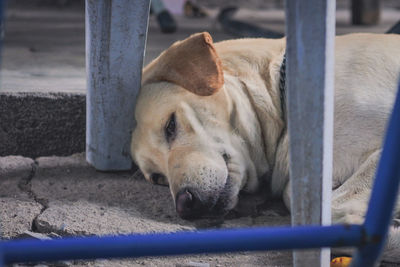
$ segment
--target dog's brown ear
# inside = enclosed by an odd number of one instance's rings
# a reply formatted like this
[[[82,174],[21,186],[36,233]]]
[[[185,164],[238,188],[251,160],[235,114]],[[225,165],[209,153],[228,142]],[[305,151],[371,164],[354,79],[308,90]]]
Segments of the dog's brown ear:
[[[195,34],[184,40],[175,43],[144,69],[143,82],[146,83],[157,81],[165,81],[174,83],[200,96],[208,96],[213,94],[224,85],[224,81],[221,61],[216,52],[211,35],[206,32]]]

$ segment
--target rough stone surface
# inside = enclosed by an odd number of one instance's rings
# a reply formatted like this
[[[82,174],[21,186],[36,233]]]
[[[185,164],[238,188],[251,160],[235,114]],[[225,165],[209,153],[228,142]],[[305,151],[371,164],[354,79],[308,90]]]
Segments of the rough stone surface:
[[[111,173],[103,172],[98,172],[87,164],[84,158],[84,154],[79,154],[69,157],[45,157],[37,159],[38,167],[35,178],[32,182],[32,189],[35,193],[38,199],[43,199],[49,202],[58,200],[74,202],[80,200],[107,206],[112,207],[121,207],[137,213],[150,219],[165,222],[172,222],[180,223],[184,222],[176,216],[168,188],[152,185],[144,180],[142,176],[136,175],[132,172]]]
[[[236,215],[229,218],[206,219],[188,222],[180,219],[176,214],[170,193],[167,187],[153,185],[144,180],[143,176],[137,171],[115,173],[107,172],[98,172],[86,163],[84,154],[77,154],[69,157],[41,157],[36,160],[38,166],[32,184],[32,191],[38,200],[45,204],[46,208],[34,221],[35,230],[44,234],[55,233],[62,236],[89,235],[108,235],[134,233],[173,232],[183,230],[238,227],[249,227],[265,225],[286,225],[290,223],[290,218],[282,203],[278,202],[269,202],[260,210],[249,206],[263,202],[263,198],[258,196],[250,196],[242,201],[243,210],[248,210],[241,215]],[[291,256],[289,252],[263,252],[261,253],[246,253],[215,255],[206,255],[154,258],[143,258],[131,260],[76,261],[73,265],[82,266],[192,266],[196,263],[205,263],[211,266],[262,266],[269,262],[274,266],[291,266]]]
[[[41,213],[42,205],[36,202],[33,195],[30,190],[30,180],[34,174],[35,165],[33,160],[19,156],[9,156],[7,157],[0,157],[0,238],[12,238],[22,234],[25,230],[30,230],[34,219]]]
[[[189,222],[181,219],[176,215],[168,187],[149,184],[138,171],[122,172],[99,172],[86,163],[84,154],[77,154],[67,157],[40,157],[35,161],[20,157],[12,157],[0,158],[1,177],[23,182],[7,185],[10,189],[14,186],[16,194],[4,190],[0,199],[0,227],[3,232],[2,238],[38,236],[41,238],[67,236],[108,235],[136,233],[171,232],[187,230],[244,227],[290,225],[290,217],[282,202],[267,199],[264,194],[242,196],[237,209],[223,218],[204,219]],[[163,257],[86,261],[78,261],[39,264],[38,266],[188,266],[292,266],[292,254],[287,251],[274,251],[272,252],[251,252]],[[393,267],[398,265],[381,265]]]
[[[85,98],[85,94],[47,93],[0,93],[0,141],[0,156],[15,155],[21,155],[34,158],[39,156],[54,155],[69,155],[73,153],[85,151],[85,125],[86,121]]]
[[[253,252],[231,253],[219,254],[189,255],[176,257],[142,258],[130,260],[102,260],[87,262],[76,262],[76,266],[87,266],[106,267],[111,266],[115,267],[136,266],[185,267],[197,267],[201,266],[220,267],[229,267],[233,266],[248,267],[257,266],[280,267],[285,267],[292,266],[292,258],[290,254],[291,253],[278,251],[276,252]]]
[[[95,203],[84,200],[77,200],[75,201],[50,201],[49,206],[37,219],[35,222],[36,229],[41,232],[46,233],[54,232],[61,235],[108,235],[138,233],[167,232],[172,232],[182,230],[193,230],[193,227],[172,223],[165,222],[147,218],[134,209],[125,208],[112,206]]]
[[[7,239],[16,237],[28,230],[31,230],[32,222],[40,213],[43,206],[32,200],[24,200],[13,198],[0,198],[0,239],[5,238]]]
[[[34,162],[32,159],[26,158],[19,156],[9,156],[5,157],[0,157],[0,197],[18,197],[16,196],[27,198],[28,196],[27,192],[22,190],[27,182],[31,178],[34,166]]]

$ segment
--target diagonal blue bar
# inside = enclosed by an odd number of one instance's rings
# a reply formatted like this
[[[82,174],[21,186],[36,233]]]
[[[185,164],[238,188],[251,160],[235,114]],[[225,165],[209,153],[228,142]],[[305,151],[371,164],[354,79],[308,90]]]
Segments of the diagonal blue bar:
[[[0,240],[0,267],[3,267],[4,263],[3,254],[2,243]]]
[[[245,251],[253,251],[314,248],[322,247],[357,246],[362,243],[363,231],[361,225],[337,225],[333,226],[311,226],[260,228],[254,228],[205,231],[151,234],[143,235],[137,234],[133,235],[110,237],[93,237],[67,238],[55,240],[31,240],[9,241],[2,243],[5,263],[49,261],[80,259],[113,258],[151,256],[157,256],[200,253],[215,253]]]
[[[400,83],[397,96],[389,123],[387,128],[385,141],[374,184],[364,225],[365,229],[367,245],[358,250],[354,260],[352,266],[361,266],[359,267],[373,266],[378,259],[382,251],[387,235],[398,193],[400,178],[400,90]]]

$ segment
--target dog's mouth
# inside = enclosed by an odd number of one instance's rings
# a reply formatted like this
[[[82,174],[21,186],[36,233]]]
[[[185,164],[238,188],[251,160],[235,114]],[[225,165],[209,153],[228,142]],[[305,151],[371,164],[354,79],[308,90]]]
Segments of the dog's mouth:
[[[211,212],[214,216],[222,216],[226,214],[230,210],[232,193],[233,183],[232,177],[228,174],[224,188],[221,190],[218,198],[214,206],[212,207]]]
[[[229,168],[228,166],[230,159],[231,161],[231,156],[225,152],[221,155],[225,162],[225,165],[228,171],[228,173],[225,184],[221,191],[220,190],[219,195],[214,205],[209,208],[209,210],[205,216],[210,217],[219,217],[223,216],[227,214],[231,208],[232,203],[231,202],[233,191],[233,181],[232,177],[229,172]]]
[[[218,198],[213,200],[205,201],[200,201],[200,196],[194,191],[189,189],[187,191],[195,201],[190,205],[192,205],[190,210],[184,211],[184,209],[177,204],[177,212],[181,218],[188,220],[203,219],[211,219],[219,217],[222,217],[228,213],[230,209],[229,210],[231,195],[232,181],[231,176],[228,175],[226,181],[224,188],[219,192]]]
[[[203,204],[193,205],[193,209],[189,212],[185,213],[179,212],[178,207],[177,208],[177,212],[182,218],[190,220],[195,219],[204,219],[211,218],[222,217],[228,213],[233,207],[233,202],[236,202],[232,198],[234,194],[234,186],[232,177],[229,173],[228,165],[230,158],[230,156],[224,153],[222,156],[225,162],[228,172],[225,183],[222,189],[217,192],[207,200],[198,201]],[[189,191],[193,196],[194,199],[202,199],[202,196],[196,194],[196,191],[191,192]]]
[[[189,220],[215,218],[217,217],[221,218],[234,208],[237,203],[239,193],[235,181],[235,176],[230,171],[229,165],[231,160],[232,160],[229,154],[221,153],[222,158],[224,159],[227,172],[225,182],[220,188],[213,191],[204,191],[200,188],[188,186],[189,187],[182,187],[175,197],[176,210],[179,216],[184,219]]]

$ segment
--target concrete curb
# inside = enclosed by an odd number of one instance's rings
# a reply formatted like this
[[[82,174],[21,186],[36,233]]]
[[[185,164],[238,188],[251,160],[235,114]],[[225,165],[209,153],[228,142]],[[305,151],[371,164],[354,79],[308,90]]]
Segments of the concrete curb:
[[[0,156],[13,155],[21,155],[27,157],[35,158],[41,156],[57,155],[62,156],[84,151],[85,147],[86,100],[85,94],[73,93],[26,93],[22,92],[14,93],[7,93],[0,93]]]

